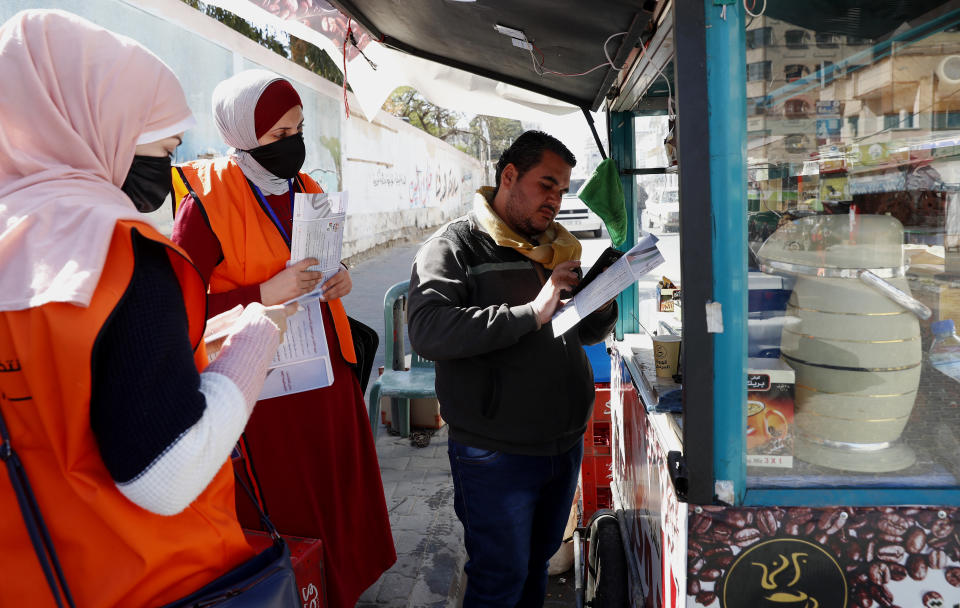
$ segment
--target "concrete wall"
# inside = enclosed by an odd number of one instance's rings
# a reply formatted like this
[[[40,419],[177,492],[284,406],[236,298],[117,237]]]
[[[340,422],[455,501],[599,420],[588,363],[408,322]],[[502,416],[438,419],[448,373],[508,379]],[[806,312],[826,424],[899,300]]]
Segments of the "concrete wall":
[[[295,83],[304,104],[307,159],[303,169],[327,189],[349,191],[348,218],[344,247],[344,258],[463,214],[484,177],[479,161],[382,111],[371,124],[365,119],[351,94],[351,118],[344,117],[342,88],[264,48],[231,29],[176,0],[3,0],[0,4],[0,23],[20,10],[30,8],[54,8],[72,11],[102,26],[138,40],[164,60],[180,78],[199,126],[187,132],[175,159],[179,162],[226,153],[227,147],[220,139],[211,115],[210,100],[215,84],[241,70],[260,67],[276,72]],[[168,231],[172,223],[169,203],[149,217],[162,230]]]

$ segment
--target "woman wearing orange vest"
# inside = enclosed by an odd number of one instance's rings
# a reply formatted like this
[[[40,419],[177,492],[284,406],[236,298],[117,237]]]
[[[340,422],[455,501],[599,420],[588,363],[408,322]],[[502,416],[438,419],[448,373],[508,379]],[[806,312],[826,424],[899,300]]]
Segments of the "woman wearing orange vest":
[[[357,362],[347,317],[339,298],[350,292],[351,280],[345,267],[324,284],[321,307],[335,381],[328,387],[261,401],[244,432],[247,457],[259,485],[264,508],[277,528],[285,534],[322,538],[329,607],[353,607],[359,597],[396,559],[376,453],[360,386],[351,366]],[[305,159],[302,103],[291,83],[266,70],[244,71],[218,85],[213,94],[214,117],[224,141],[233,148],[227,157],[190,162],[175,169],[175,192],[183,197],[177,212],[172,239],[190,254],[209,286],[209,316],[250,301],[277,304],[313,290],[321,274],[307,270],[315,259],[302,260],[289,266],[294,192],[323,192],[319,185],[300,169]],[[238,510],[244,526],[260,527],[246,497],[238,497]]]
[[[158,208],[170,191],[169,164],[182,132],[195,123],[177,78],[157,57],[136,43],[64,11],[21,11],[0,27],[0,71],[11,84],[0,96],[0,322],[0,408],[12,446],[22,462],[75,604],[86,608],[165,605],[196,590],[253,556],[236,517],[230,454],[252,410],[268,364],[279,342],[284,312],[255,305],[245,310],[215,362],[204,369],[205,287],[185,253],[142,220],[139,213]],[[47,607],[55,604],[6,469],[0,467],[0,606]]]

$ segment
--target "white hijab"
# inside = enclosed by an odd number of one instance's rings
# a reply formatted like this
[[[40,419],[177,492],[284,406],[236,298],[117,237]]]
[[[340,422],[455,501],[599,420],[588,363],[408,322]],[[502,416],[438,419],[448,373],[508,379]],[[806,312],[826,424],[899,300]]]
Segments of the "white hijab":
[[[274,175],[257,162],[247,151],[259,146],[255,128],[255,111],[257,103],[265,90],[270,84],[283,78],[275,73],[266,70],[257,69],[244,71],[219,83],[213,92],[212,101],[212,109],[217,126],[225,143],[231,147],[230,156],[242,170],[245,176],[253,182],[266,196],[288,193],[288,181]]]

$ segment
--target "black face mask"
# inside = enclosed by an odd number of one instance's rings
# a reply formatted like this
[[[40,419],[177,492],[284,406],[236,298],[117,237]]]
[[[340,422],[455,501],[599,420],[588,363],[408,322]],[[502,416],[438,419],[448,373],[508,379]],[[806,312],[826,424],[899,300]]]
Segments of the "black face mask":
[[[141,213],[148,213],[154,211],[160,207],[172,190],[171,160],[169,156],[159,157],[135,155],[121,190],[127,194]]]
[[[274,175],[283,179],[293,179],[297,175],[305,160],[305,145],[302,133],[297,133],[274,142],[247,151],[261,166]]]

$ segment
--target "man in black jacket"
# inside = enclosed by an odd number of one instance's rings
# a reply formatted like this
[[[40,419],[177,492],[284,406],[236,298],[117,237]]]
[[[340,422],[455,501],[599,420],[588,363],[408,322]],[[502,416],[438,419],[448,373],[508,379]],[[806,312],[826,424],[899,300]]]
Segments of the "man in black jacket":
[[[594,399],[593,374],[582,345],[601,342],[615,324],[617,309],[612,301],[557,338],[549,322],[562,298],[579,280],[580,243],[554,220],[577,160],[561,142],[543,132],[529,131],[520,136],[498,161],[495,188],[482,188],[476,195],[472,212],[445,225],[422,246],[415,260],[410,281],[408,322],[411,344],[419,354],[436,362],[436,388],[442,414],[449,426],[449,455],[455,490],[455,510],[465,529],[468,580],[463,606],[541,606],[545,597],[547,561],[559,547],[576,486],[583,452],[583,436]]]

